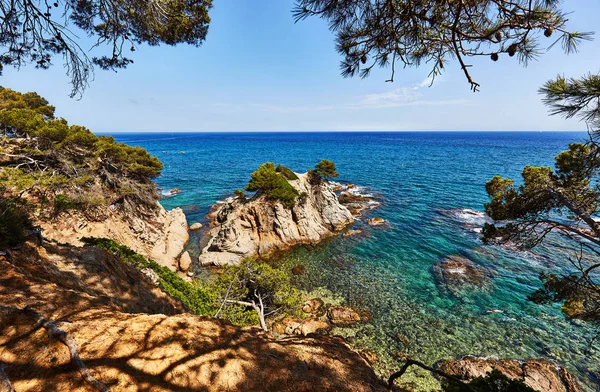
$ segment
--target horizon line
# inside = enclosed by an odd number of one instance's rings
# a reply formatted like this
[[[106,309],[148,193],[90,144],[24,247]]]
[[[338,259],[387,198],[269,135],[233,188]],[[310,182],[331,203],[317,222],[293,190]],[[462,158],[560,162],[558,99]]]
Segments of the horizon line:
[[[210,134],[255,133],[411,133],[499,133],[503,132],[508,133],[589,133],[589,130],[252,130],[236,131],[232,130],[216,131],[167,131],[169,130],[161,131],[135,130],[137,131],[106,131],[92,132],[96,134],[115,134],[136,133],[140,134],[145,133],[170,133],[193,134]]]

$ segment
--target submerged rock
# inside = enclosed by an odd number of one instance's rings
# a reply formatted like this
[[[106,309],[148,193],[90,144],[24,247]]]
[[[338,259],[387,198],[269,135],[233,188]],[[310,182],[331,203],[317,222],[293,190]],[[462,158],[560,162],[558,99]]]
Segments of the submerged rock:
[[[350,230],[344,233],[344,237],[347,237],[361,234],[362,232],[363,234],[362,230]]]
[[[294,267],[293,267],[291,271],[293,275],[298,276],[303,275],[305,271],[305,266],[303,265],[298,265]]]
[[[265,196],[256,196],[246,201],[231,199],[220,205],[211,213],[212,227],[207,234],[209,239],[200,256],[200,261],[203,265],[210,264],[221,265],[238,263],[243,257],[268,256],[277,251],[285,250],[295,245],[304,243],[313,244],[333,235],[353,222],[354,218],[348,209],[340,204],[329,183],[310,184],[307,173],[298,175],[298,179],[288,181],[299,193],[307,195],[303,201],[298,200],[293,208],[286,207],[281,203],[268,200]]]
[[[459,255],[451,255],[442,260],[432,268],[434,276],[438,285],[442,290],[450,293],[456,296],[461,296],[463,290],[467,288],[473,289],[474,288],[481,289],[485,288],[489,281],[489,273],[483,267],[475,265],[471,260]]]
[[[352,326],[362,321],[361,315],[355,310],[349,307],[341,306],[331,306],[327,311],[327,315],[329,319],[334,325],[343,327]]]
[[[367,224],[371,226],[379,226],[384,224],[387,223],[383,218],[379,217],[375,217],[368,220],[367,219]]]
[[[450,374],[459,376],[468,381],[480,376],[484,376],[489,372],[495,369],[501,372],[511,379],[517,379],[522,381],[527,385],[537,391],[544,392],[581,392],[582,390],[574,377],[565,369],[551,362],[540,360],[529,360],[522,362],[514,360],[500,359],[484,359],[468,357],[461,360],[455,361],[441,361],[437,363],[435,367],[440,370]]]

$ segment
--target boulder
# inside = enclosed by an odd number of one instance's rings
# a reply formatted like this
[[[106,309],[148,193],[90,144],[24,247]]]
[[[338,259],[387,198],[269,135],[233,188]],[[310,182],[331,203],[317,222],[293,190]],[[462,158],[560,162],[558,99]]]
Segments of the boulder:
[[[326,334],[331,329],[331,325],[324,321],[315,318],[303,319],[303,320],[292,317],[286,317],[281,321],[274,324],[273,331],[280,334],[291,335],[301,335],[306,336],[310,334]]]
[[[327,311],[327,315],[330,321],[336,326],[345,327],[354,325],[362,321],[360,314],[355,310],[349,307],[341,306],[331,306]]]
[[[345,238],[346,237],[347,237],[360,234],[362,233],[362,230],[349,230],[343,234]]]
[[[443,259],[431,268],[437,283],[443,292],[446,292],[458,297],[461,296],[464,290],[479,289],[485,288],[489,282],[490,274],[485,268],[477,265],[470,260],[460,255],[452,255]]]
[[[304,303],[302,308],[303,312],[308,313],[320,313],[320,311],[324,309],[324,302],[319,298],[315,298],[310,300],[309,300]]]
[[[201,223],[197,222],[195,223],[193,223],[189,228],[190,231],[195,231],[199,230],[204,226]]]
[[[177,268],[179,257],[189,241],[188,224],[184,213],[180,207],[167,212],[165,223],[166,227],[164,237],[155,244],[151,252],[151,258],[164,266],[166,266],[175,271]]]
[[[184,272],[187,272],[190,268],[192,264],[192,261],[190,255],[188,251],[185,251],[181,256],[179,262],[179,269]]]
[[[544,392],[582,392],[581,388],[573,376],[565,369],[553,363],[542,360],[529,360],[522,362],[514,360],[500,359],[486,359],[471,357],[467,357],[457,361],[441,361],[436,363],[435,367],[440,370],[447,373],[458,376],[468,381],[480,376],[484,376],[489,372],[495,369],[499,371],[511,379],[517,379],[522,381],[528,386],[537,391]]]
[[[384,223],[388,223],[382,218],[380,217],[377,217],[367,220],[367,224],[371,226],[380,226],[386,224]]]

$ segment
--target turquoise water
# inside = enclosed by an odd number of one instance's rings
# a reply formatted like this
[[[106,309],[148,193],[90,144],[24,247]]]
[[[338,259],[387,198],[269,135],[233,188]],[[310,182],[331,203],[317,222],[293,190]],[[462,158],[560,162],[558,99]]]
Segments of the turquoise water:
[[[370,228],[359,222],[354,226],[365,230],[366,236],[336,238],[316,247],[299,247],[276,261],[283,269],[302,264],[307,268],[304,275],[294,278],[297,285],[307,290],[326,289],[342,297],[347,303],[370,310],[373,321],[356,329],[335,331],[345,336],[357,347],[376,350],[380,358],[376,370],[386,375],[399,367],[398,353],[410,355],[429,363],[469,355],[519,358],[546,358],[568,366],[592,390],[600,390],[593,373],[600,370],[600,347],[588,345],[595,333],[586,323],[565,321],[558,306],[537,306],[527,301],[525,297],[540,286],[539,272],[550,270],[564,272],[568,270],[568,246],[551,238],[548,245],[531,252],[518,252],[483,244],[468,221],[458,219],[446,211],[465,208],[482,210],[486,199],[484,183],[495,175],[518,178],[524,165],[552,165],[554,156],[572,142],[584,140],[585,133],[428,133],[368,133],[116,134],[119,141],[144,147],[163,161],[165,168],[157,182],[163,189],[180,188],[181,194],[161,201],[166,208],[183,207],[190,222],[203,222],[210,206],[247,183],[249,173],[262,163],[273,160],[301,173],[323,158],[335,161],[342,180],[367,187],[383,204],[369,216],[381,216],[391,223],[388,228]],[[461,255],[488,269],[492,277],[487,288],[452,296],[437,286],[431,269],[440,259],[453,254]],[[416,384],[430,385],[431,380],[414,377]],[[489,309],[502,309],[505,313],[488,313]]]

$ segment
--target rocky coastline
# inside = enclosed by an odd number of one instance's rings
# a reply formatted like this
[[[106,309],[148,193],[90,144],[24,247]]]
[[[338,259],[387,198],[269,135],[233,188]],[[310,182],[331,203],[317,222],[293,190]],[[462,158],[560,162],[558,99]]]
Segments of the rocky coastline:
[[[315,244],[340,233],[354,222],[361,213],[379,205],[371,196],[360,195],[356,186],[323,181],[316,184],[311,183],[308,173],[295,173],[297,179],[288,181],[303,198],[290,209],[280,202],[269,201],[264,195],[255,195],[249,199],[236,197],[216,205],[210,216],[210,228],[206,233],[207,239],[199,258],[200,264],[220,266],[236,264],[245,257],[253,257],[266,258],[277,252],[283,251],[300,244]]]

